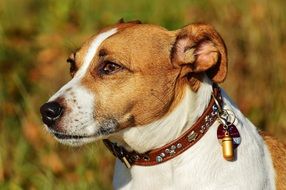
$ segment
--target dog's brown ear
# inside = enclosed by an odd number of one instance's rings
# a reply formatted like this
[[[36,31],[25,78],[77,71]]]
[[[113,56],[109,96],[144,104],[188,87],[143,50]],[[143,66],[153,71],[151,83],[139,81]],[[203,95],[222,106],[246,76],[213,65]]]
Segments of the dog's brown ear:
[[[171,53],[171,58],[173,63],[182,67],[182,75],[192,74],[196,74],[205,72],[211,80],[217,83],[223,82],[226,77],[227,73],[227,53],[225,45],[222,39],[215,29],[211,25],[203,24],[191,24],[178,31],[177,37]]]

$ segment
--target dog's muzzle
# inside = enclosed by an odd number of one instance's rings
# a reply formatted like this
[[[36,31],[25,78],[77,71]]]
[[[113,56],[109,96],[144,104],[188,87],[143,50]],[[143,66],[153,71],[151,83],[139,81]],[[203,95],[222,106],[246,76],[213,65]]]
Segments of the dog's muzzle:
[[[40,109],[40,112],[42,116],[42,121],[50,128],[51,128],[55,125],[56,121],[60,118],[63,113],[64,109],[63,108],[58,102],[52,101],[53,102],[48,102],[42,105]]]

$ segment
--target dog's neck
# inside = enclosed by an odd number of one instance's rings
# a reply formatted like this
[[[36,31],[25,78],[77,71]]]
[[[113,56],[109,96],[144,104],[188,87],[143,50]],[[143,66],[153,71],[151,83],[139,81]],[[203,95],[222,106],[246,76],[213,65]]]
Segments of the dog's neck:
[[[212,89],[212,83],[206,76],[197,92],[192,91],[189,87],[186,87],[184,95],[181,101],[172,112],[167,115],[161,119],[147,125],[130,128],[121,131],[115,135],[109,138],[111,141],[117,143],[122,146],[128,150],[134,150],[140,153],[143,153],[148,151],[162,146],[177,138],[185,131],[193,125],[197,119],[201,116],[208,105],[211,97]]]

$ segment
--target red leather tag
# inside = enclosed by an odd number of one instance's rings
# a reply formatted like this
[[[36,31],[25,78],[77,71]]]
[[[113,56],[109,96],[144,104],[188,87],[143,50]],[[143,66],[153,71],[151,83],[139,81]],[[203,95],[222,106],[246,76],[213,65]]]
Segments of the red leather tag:
[[[238,147],[241,142],[241,139],[240,134],[238,130],[235,125],[231,124],[233,125],[229,125],[228,128],[229,136],[231,136],[233,140],[233,147],[234,149]],[[226,129],[225,130],[223,124],[219,125],[219,126],[217,130],[217,137],[219,141],[220,145],[222,143],[222,139],[225,137]]]

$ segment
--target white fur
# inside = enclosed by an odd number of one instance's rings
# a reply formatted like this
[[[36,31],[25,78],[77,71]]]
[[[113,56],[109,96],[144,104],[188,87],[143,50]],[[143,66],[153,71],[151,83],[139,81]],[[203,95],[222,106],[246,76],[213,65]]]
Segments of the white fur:
[[[237,118],[235,124],[239,131],[242,139],[241,145],[237,148],[237,160],[233,161],[227,161],[223,158],[222,153],[221,146],[218,142],[216,135],[217,127],[219,123],[215,122],[210,128],[203,138],[201,139],[192,147],[179,156],[164,163],[153,166],[133,166],[128,170],[118,159],[116,163],[114,177],[114,185],[115,189],[129,190],[164,189],[191,189],[198,190],[235,189],[240,190],[244,189],[257,190],[268,190],[275,189],[275,176],[271,158],[267,148],[257,131],[256,127],[247,119],[243,115],[229,98],[223,90],[222,94],[225,104],[225,108],[232,110],[235,114]],[[208,103],[211,96],[211,85],[206,78],[196,95],[187,87],[185,96],[179,106],[168,116],[149,125],[125,130],[118,135],[127,143],[127,147],[141,152],[162,146],[177,137],[191,125],[204,110]]]
[[[97,123],[94,119],[93,114],[93,108],[94,96],[85,88],[79,85],[75,85],[71,91],[65,92],[64,96],[63,96],[71,109],[71,110],[68,114],[63,116],[62,119],[63,125],[66,132],[65,134],[77,135],[81,136],[85,136],[88,138],[76,139],[59,139],[60,143],[67,144],[77,146],[96,140],[95,135],[97,131]]]
[[[93,115],[94,111],[94,106],[95,96],[85,87],[81,83],[82,78],[84,77],[88,70],[92,62],[92,60],[98,50],[98,48],[102,43],[106,39],[117,32],[117,28],[115,28],[100,34],[91,42],[83,61],[83,64],[77,72],[72,80],[65,85],[54,95],[48,101],[54,101],[59,98],[63,98],[67,107],[61,120],[62,124],[61,128],[66,129],[62,134],[71,135],[86,136],[86,138],[74,139],[57,139],[62,143],[72,145],[81,145],[95,140],[99,129],[98,124],[95,120]],[[48,128],[49,132],[56,133],[52,129]]]

